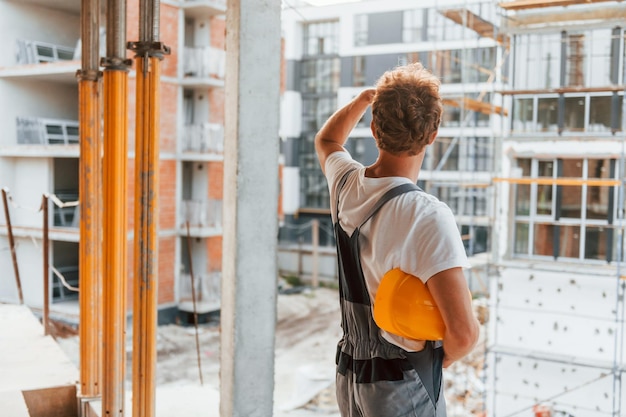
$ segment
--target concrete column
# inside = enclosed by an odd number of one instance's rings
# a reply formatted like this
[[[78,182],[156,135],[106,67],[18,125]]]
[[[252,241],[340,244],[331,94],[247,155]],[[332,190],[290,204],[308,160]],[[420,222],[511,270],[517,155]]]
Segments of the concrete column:
[[[223,265],[221,317],[221,387],[220,416],[268,417],[273,414],[274,366],[274,335],[276,315],[278,202],[278,187],[280,60],[280,0],[228,0],[226,28],[227,35],[225,122]]]

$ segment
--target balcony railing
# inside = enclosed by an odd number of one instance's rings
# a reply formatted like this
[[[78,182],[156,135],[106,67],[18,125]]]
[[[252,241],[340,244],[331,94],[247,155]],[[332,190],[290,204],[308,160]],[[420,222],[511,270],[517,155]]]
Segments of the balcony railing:
[[[206,123],[194,124],[185,126],[183,133],[183,152],[192,152],[209,153],[222,154],[224,149],[224,127],[218,124]]]
[[[222,225],[222,200],[215,200],[211,199],[206,201],[200,200],[183,200],[181,203],[181,217],[183,225],[189,222],[190,227],[212,228],[221,229]]]
[[[184,47],[183,65],[185,77],[208,78],[214,78],[223,79],[225,72],[225,51],[211,47]]]
[[[51,145],[57,144],[66,145],[79,143],[79,126],[78,121],[57,119],[47,119],[27,117],[16,117],[17,131],[17,144],[24,144]]]
[[[191,275],[186,273],[181,274],[179,282],[179,303],[184,306],[184,310],[192,311],[193,307],[194,296],[195,294],[196,310],[201,313],[213,310],[219,309],[221,293],[221,272],[210,272],[202,274],[194,274],[193,280],[194,285],[192,293],[192,282]]]
[[[57,45],[43,42],[19,39],[16,42],[16,58],[17,64],[35,64],[71,60],[75,59],[75,48]]]

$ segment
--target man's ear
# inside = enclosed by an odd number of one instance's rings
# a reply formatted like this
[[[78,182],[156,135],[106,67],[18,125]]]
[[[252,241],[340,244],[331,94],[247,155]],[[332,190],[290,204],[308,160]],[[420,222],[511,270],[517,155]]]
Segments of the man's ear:
[[[428,145],[432,145],[434,142],[438,134],[438,130],[436,130],[436,131],[432,133],[431,137],[429,138]]]
[[[373,119],[370,123],[370,128],[372,135],[375,139],[377,139],[376,136],[374,126]]]

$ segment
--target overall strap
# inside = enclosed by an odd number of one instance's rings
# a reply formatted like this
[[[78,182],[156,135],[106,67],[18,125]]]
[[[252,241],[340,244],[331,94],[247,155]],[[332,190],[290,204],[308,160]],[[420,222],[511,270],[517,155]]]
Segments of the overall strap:
[[[415,184],[411,183],[405,183],[397,186],[387,191],[378,201],[372,208],[361,223],[357,229],[359,229],[372,217],[378,212],[380,208],[390,200],[399,195],[412,191],[422,191],[420,187]]]
[[[344,186],[347,180],[349,175],[354,171],[357,169],[355,168],[351,168],[353,169],[348,170],[341,178],[337,186],[336,197],[336,210],[335,214],[337,218],[335,219],[333,223],[338,222],[339,208],[339,197],[340,193]]]

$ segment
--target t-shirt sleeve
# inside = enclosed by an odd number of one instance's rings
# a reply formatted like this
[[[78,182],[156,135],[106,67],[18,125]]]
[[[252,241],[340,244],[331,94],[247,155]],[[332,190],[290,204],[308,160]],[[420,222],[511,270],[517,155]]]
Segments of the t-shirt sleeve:
[[[419,225],[419,230],[414,230],[412,234],[412,244],[407,245],[405,255],[411,264],[410,269],[425,282],[439,272],[456,267],[469,268],[470,264],[467,258],[464,246],[452,212],[444,203],[438,203],[435,209],[424,217]]]
[[[353,159],[349,153],[345,151],[338,151],[332,153],[327,157],[325,167],[325,175],[327,179],[329,188],[332,193],[336,187],[337,183],[348,170],[354,167],[361,167],[362,165]]]
[[[345,151],[337,151],[329,155],[326,160],[325,171],[325,175],[327,179],[329,189],[330,201],[330,207],[333,220],[336,219],[336,194],[338,182],[346,172],[354,168],[360,168],[364,166],[353,159],[349,153]]]

